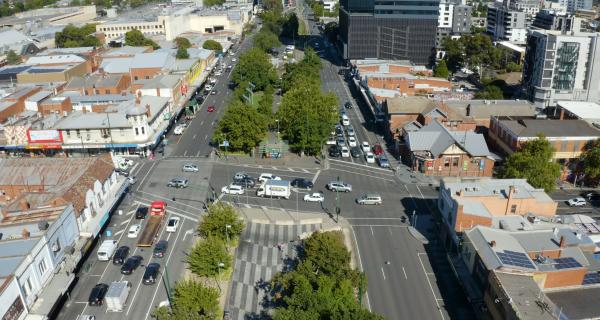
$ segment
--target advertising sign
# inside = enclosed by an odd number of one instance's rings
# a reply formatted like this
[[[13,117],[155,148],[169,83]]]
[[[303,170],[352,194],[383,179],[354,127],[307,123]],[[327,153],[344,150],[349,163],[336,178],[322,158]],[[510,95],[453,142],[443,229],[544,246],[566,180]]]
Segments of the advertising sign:
[[[62,143],[63,139],[62,138],[62,133],[58,130],[27,130],[28,143]]]

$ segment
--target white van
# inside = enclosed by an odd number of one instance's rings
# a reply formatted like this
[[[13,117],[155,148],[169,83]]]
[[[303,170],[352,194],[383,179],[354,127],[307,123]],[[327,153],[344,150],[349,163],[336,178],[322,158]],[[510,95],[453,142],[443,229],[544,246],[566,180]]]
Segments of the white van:
[[[342,125],[346,126],[350,125],[350,122],[348,116],[346,114],[342,114],[341,119],[341,121]]]
[[[103,261],[109,261],[112,257],[117,247],[118,242],[115,240],[105,240],[101,245],[97,252],[97,254],[98,260]]]
[[[382,199],[380,195],[376,194],[362,194],[359,198],[355,199],[357,204],[366,205],[381,205],[382,203]]]

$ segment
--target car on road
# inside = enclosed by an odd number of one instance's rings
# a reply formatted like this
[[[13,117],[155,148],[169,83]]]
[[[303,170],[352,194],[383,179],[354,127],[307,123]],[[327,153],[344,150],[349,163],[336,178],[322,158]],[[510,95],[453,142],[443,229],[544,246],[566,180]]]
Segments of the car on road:
[[[598,192],[591,192],[583,194],[589,201],[600,201],[600,193]]]
[[[101,306],[103,303],[104,296],[105,296],[107,292],[109,287],[108,285],[103,283],[98,283],[100,284],[95,285],[90,293],[88,300],[88,305],[91,306]]]
[[[357,141],[355,137],[352,136],[348,138],[348,143],[350,147],[356,147],[357,145]]]
[[[176,126],[173,132],[176,135],[182,135],[185,129],[185,126],[179,125],[177,126]]]
[[[214,74],[216,76],[221,76],[222,74],[222,70],[218,69],[220,70],[216,70]]]
[[[120,272],[125,275],[129,275],[133,273],[141,264],[142,260],[143,262],[143,257],[137,255],[129,258],[126,261],[122,266]]]
[[[332,181],[326,185],[326,188],[331,191],[340,192],[351,192],[352,190],[352,185],[345,183],[342,181]]]
[[[346,145],[346,141],[343,137],[339,137],[337,140],[337,145],[341,147],[341,146],[345,146]]]
[[[341,135],[343,136],[344,131],[343,127],[339,124],[338,123],[335,127],[335,132],[338,136]]]
[[[207,112],[214,112],[215,110],[215,106],[213,105],[211,105],[207,107]]]
[[[349,125],[346,130],[348,136],[351,137],[355,136],[355,131],[352,125]]]
[[[341,157],[350,157],[350,152],[348,147],[344,145],[344,146],[341,147]]]
[[[146,268],[146,269],[143,276],[143,283],[147,285],[154,284],[159,276],[160,264],[156,263],[150,263]]]
[[[339,146],[335,145],[329,148],[329,156],[332,157],[341,157],[341,148]]]
[[[298,188],[305,189],[309,190],[313,188],[314,185],[312,181],[307,179],[301,178],[295,178],[291,183],[292,186]]]
[[[138,219],[145,219],[145,218],[147,215],[148,211],[148,207],[142,206],[141,206],[136,209],[135,218]]]
[[[382,203],[382,199],[380,195],[378,194],[369,194],[365,193],[356,199],[356,203],[362,205],[381,205]]]
[[[336,138],[334,136],[330,136],[326,141],[326,145],[335,145],[336,143]]]
[[[239,186],[241,186],[245,188],[252,188],[254,187],[256,183],[254,179],[250,177],[244,177],[246,178],[238,179],[234,179],[233,184]]]
[[[188,185],[188,180],[184,178],[175,178],[171,180],[167,183],[168,188],[169,187],[180,188],[186,188]]]
[[[129,238],[137,238],[141,229],[141,225],[140,224],[136,224],[134,225],[133,225],[129,228],[127,236]]]
[[[118,175],[126,177],[129,177],[130,173],[130,168],[126,168],[124,169],[120,168],[116,168],[115,171]]]
[[[346,109],[350,109],[354,107],[353,106],[351,102],[349,101],[347,101],[344,105],[344,106]]]
[[[375,144],[372,149],[373,154],[375,154],[377,156],[382,155],[384,153],[383,149],[380,144]]]
[[[217,95],[218,94],[218,90],[216,89],[214,89],[211,91],[211,95]],[[213,110],[214,112],[214,107]]]
[[[232,62],[236,62],[238,60],[236,58],[232,58],[231,60]]]
[[[176,232],[180,222],[180,218],[178,217],[172,217],[168,220],[166,228],[166,232]]]
[[[281,177],[274,175],[270,173],[261,173],[258,180],[260,181],[258,182],[264,182],[268,180],[282,180]]]
[[[323,194],[319,193],[314,193],[310,194],[306,194],[303,198],[304,201],[307,202],[322,202],[324,201],[324,197]]]
[[[586,201],[585,199],[581,197],[576,197],[578,198],[573,198],[568,200],[567,203],[570,207],[579,207],[584,206],[586,205]]]
[[[385,168],[389,168],[390,166],[390,164],[388,160],[384,155],[380,155],[377,159],[378,162],[380,167]]]
[[[365,159],[367,163],[375,163],[375,157],[373,153],[372,152],[369,152],[365,153]]]
[[[250,175],[245,172],[236,172],[234,175],[233,179],[236,180],[238,180],[246,178],[253,178]]]
[[[193,164],[186,164],[182,167],[182,171],[185,172],[198,172],[199,170],[198,166]]]
[[[232,318],[231,311],[227,310],[225,310],[223,316],[223,320],[232,320]]]
[[[234,184],[231,184],[227,186],[224,186],[221,190],[222,193],[227,194],[231,194],[236,195],[234,194],[240,195],[244,194],[244,189],[242,186]]]
[[[168,246],[168,241],[166,240],[161,240],[156,243],[154,248],[153,251],[153,257],[160,258],[164,257],[164,256],[166,253]]]
[[[356,146],[350,149],[351,156],[354,158],[358,158],[360,157],[362,153],[360,148]]]
[[[361,148],[364,153],[370,152],[371,149],[368,141],[363,141],[361,144]]]
[[[127,257],[129,253],[130,249],[128,246],[120,246],[115,252],[113,256],[113,264],[118,265],[122,265]]]

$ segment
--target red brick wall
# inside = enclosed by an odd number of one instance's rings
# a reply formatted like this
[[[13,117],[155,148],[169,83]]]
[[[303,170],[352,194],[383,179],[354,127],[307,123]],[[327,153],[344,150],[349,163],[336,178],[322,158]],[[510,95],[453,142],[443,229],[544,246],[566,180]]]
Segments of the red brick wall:
[[[61,114],[63,114],[63,112],[70,112],[74,109],[72,109],[72,104],[70,98],[67,97],[67,98],[61,101],[44,102],[38,107],[39,111],[40,112],[45,115],[50,114],[55,112]]]
[[[14,103],[10,106],[1,111],[0,112],[0,122],[4,122],[5,121],[10,117],[15,115],[23,111],[24,105],[23,103],[23,107],[19,107],[19,104],[16,102],[12,102]]]
[[[463,206],[459,205],[457,209],[456,224],[455,222],[454,228],[455,232],[463,232],[475,226],[480,225],[489,227],[492,223],[492,219],[463,213]]]
[[[581,268],[577,269],[570,269],[559,271],[547,272],[545,277],[544,286],[545,289],[552,288],[557,288],[569,286],[581,285],[584,277],[587,270],[586,268]]]
[[[442,155],[436,159],[431,160],[433,164],[430,169],[427,165],[428,160],[424,162],[426,167],[424,174],[435,176],[460,176],[483,177],[491,177],[493,172],[494,162],[493,160],[487,158],[477,158],[477,163],[472,162],[473,158],[467,155],[460,155],[458,158],[458,166],[453,166],[453,162],[451,158],[448,167],[445,161],[446,156]],[[479,163],[480,159],[484,159],[484,167],[481,171]],[[418,167],[418,162],[413,163],[413,170],[420,171]],[[463,170],[464,161],[467,161],[467,170]]]
[[[151,79],[155,77],[156,75],[160,73],[161,69],[159,68],[136,68],[130,70],[132,82],[133,81],[145,79]]]

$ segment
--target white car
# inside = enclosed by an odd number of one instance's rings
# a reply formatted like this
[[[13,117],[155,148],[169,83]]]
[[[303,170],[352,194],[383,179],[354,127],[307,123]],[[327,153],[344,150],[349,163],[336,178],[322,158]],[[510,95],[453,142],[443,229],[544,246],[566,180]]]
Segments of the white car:
[[[216,76],[221,76],[222,75],[222,71],[221,70],[217,70],[214,74]]]
[[[224,186],[221,190],[222,193],[227,194],[235,194],[240,195],[244,194],[244,190],[242,186],[231,184],[227,186]]]
[[[232,58],[231,60],[232,62],[236,62],[238,60],[236,58]]]
[[[356,147],[357,145],[357,141],[355,137],[352,136],[348,138],[348,143],[350,147]]]
[[[367,163],[375,163],[375,157],[373,153],[371,152],[367,152],[365,155],[365,159]]]
[[[198,166],[193,164],[186,164],[182,167],[182,171],[185,172],[198,172],[199,170]]]
[[[204,89],[207,93],[208,92],[212,90],[213,88],[213,86],[211,85],[206,85]]]
[[[172,217],[168,220],[166,228],[166,232],[176,232],[180,221],[180,218],[178,217]]]
[[[176,127],[175,127],[174,131],[173,131],[175,135],[182,135],[185,129],[185,126],[179,125]]]
[[[122,167],[132,167],[134,164],[133,160],[129,159],[121,159],[119,162],[119,166]]]
[[[141,229],[141,225],[137,224],[136,224],[134,225],[133,225],[129,228],[127,236],[129,238],[137,238]]]
[[[370,148],[369,142],[365,141],[364,140],[361,144],[361,148],[364,153],[367,153],[371,151],[371,146]]]
[[[329,137],[326,141],[326,145],[336,145],[337,142],[336,141],[335,137],[331,136],[333,137]]]
[[[136,182],[136,178],[134,177],[128,177],[127,179],[130,185],[134,185]]]
[[[259,182],[264,182],[268,180],[282,180],[281,177],[279,177],[270,173],[262,173],[259,178],[258,177]]]
[[[341,149],[341,156],[344,157],[350,157],[350,152],[348,147],[346,146],[342,146]]]
[[[578,207],[585,206],[586,204],[586,202],[584,198],[580,197],[577,198],[569,199],[567,202],[568,205],[572,207]]]
[[[303,199],[306,202],[322,202],[324,201],[324,197],[323,194],[319,193],[313,193],[311,194],[306,194]]]

